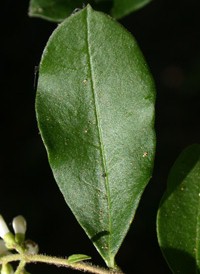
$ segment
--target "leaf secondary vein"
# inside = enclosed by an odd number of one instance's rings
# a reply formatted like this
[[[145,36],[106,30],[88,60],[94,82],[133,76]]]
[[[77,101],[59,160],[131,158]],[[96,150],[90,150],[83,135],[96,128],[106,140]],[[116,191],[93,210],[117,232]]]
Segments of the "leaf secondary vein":
[[[109,254],[111,250],[110,248],[110,244],[111,226],[112,228],[111,219],[110,213],[111,211],[110,190],[109,185],[107,168],[105,154],[101,129],[100,114],[99,116],[98,101],[95,92],[95,79],[91,56],[90,39],[90,23],[89,14],[90,10],[87,9],[86,17],[87,39],[86,38],[87,44],[88,62],[90,75],[91,79],[91,87],[93,95],[94,105],[95,110],[96,122],[98,130],[98,135],[100,146],[100,151],[103,168],[104,171],[106,175],[105,180],[104,178],[106,193],[108,210],[109,232],[108,238],[109,238],[108,246]]]

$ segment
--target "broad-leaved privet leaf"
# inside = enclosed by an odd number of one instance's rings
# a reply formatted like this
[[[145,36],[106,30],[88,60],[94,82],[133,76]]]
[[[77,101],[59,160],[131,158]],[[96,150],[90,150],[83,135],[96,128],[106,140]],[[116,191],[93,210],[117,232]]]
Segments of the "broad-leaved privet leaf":
[[[123,0],[125,1],[119,0],[113,0],[113,7],[111,11],[111,15],[116,18],[118,19],[123,17],[141,8],[153,0]]]
[[[39,128],[48,153],[49,161],[56,181],[67,203],[79,222],[109,267],[114,267],[114,258],[130,226],[143,191],[151,176],[155,147],[154,120],[154,85],[142,55],[135,40],[125,29],[114,20],[105,14],[92,10],[90,6],[68,18],[57,28],[50,38],[44,51],[40,66],[36,103],[36,109]]]
[[[158,212],[157,223],[158,237],[160,246],[167,261],[173,273],[189,274],[195,274],[200,273],[200,145],[193,145],[183,151],[173,166],[169,175],[167,189],[164,195]]]

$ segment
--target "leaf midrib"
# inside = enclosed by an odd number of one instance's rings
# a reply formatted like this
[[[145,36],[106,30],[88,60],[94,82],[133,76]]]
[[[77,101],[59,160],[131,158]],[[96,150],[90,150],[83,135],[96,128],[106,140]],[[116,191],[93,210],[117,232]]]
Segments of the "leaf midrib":
[[[196,234],[195,249],[196,255],[195,253],[196,263],[196,274],[200,273],[199,272],[199,268],[198,270],[199,266],[199,244],[200,236],[199,238],[200,234],[200,230],[199,228],[200,222],[199,218],[200,220],[200,193],[198,190],[198,206],[197,213],[196,228]]]
[[[111,213],[111,204],[110,191],[107,168],[107,167],[104,148],[101,128],[101,124],[99,112],[98,101],[97,97],[95,93],[95,80],[94,71],[92,63],[90,43],[90,30],[89,13],[87,8],[86,15],[86,28],[87,30],[86,35],[87,51],[88,59],[88,63],[91,80],[91,88],[94,102],[94,106],[96,122],[97,126],[99,143],[100,145],[100,151],[103,168],[104,171],[106,175],[104,179],[107,200],[108,212],[108,222],[109,226],[108,231],[109,232],[108,239],[109,239],[108,244],[108,246],[109,256],[111,251],[110,245],[111,243],[111,232],[112,228],[111,217],[110,211]]]

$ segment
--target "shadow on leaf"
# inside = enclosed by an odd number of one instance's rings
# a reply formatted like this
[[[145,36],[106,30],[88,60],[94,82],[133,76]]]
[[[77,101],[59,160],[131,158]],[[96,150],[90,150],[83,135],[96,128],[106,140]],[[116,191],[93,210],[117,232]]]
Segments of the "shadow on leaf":
[[[105,230],[105,231],[98,232],[98,233],[94,235],[91,239],[92,242],[94,242],[98,241],[101,237],[106,236],[110,234],[110,232]]]
[[[170,268],[174,274],[200,274],[200,268],[197,264],[195,258],[193,257],[188,253],[181,250],[177,250],[172,248],[162,248],[163,254]]]

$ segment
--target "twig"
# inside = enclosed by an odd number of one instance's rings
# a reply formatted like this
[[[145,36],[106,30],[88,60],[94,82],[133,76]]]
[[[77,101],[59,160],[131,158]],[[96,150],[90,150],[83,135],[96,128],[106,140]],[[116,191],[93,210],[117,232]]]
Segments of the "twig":
[[[117,270],[109,270],[96,266],[92,265],[88,263],[69,263],[66,258],[61,258],[50,256],[39,254],[29,255],[31,254],[12,254],[1,257],[0,258],[0,264],[4,264],[9,263],[15,261],[20,261],[24,263],[22,264],[34,263],[38,262],[39,263],[45,263],[58,266],[70,268],[81,271],[90,273],[99,274],[123,274],[123,273]],[[17,267],[20,267],[20,263],[19,266]]]

